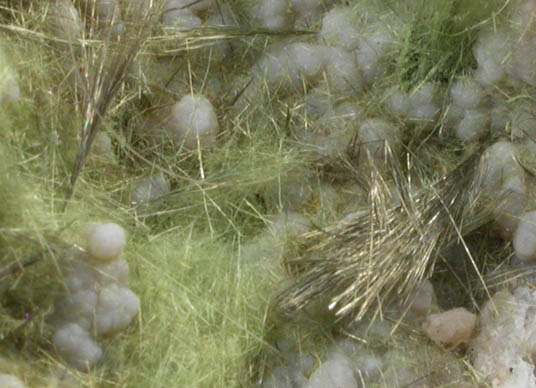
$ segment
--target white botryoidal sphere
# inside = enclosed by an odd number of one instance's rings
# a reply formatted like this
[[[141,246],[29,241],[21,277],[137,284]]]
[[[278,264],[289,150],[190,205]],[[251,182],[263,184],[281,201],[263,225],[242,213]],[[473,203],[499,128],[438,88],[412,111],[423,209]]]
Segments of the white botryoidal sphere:
[[[518,164],[517,160],[519,156],[519,147],[515,144],[501,139],[486,149],[480,161],[480,167],[482,183],[484,188],[493,190],[501,187],[505,180],[511,176],[523,175],[523,168]]]
[[[53,336],[52,341],[58,353],[62,357],[69,363],[81,370],[85,370],[92,367],[99,361],[103,354],[102,350],[94,341],[87,330],[85,330],[76,323],[69,323],[58,329]]]
[[[509,45],[504,43],[509,41],[508,34],[503,31],[485,31],[480,33],[473,47],[473,54],[478,64],[478,67],[475,73],[475,79],[480,83],[485,86],[496,84],[506,77],[503,61],[509,57]]]
[[[89,263],[93,260],[91,258],[87,253],[75,251],[72,255],[71,259],[63,266],[64,276],[64,282],[69,292],[74,293],[84,289],[92,289],[97,282],[98,278],[98,275]]]
[[[196,149],[200,146],[209,146],[214,143],[219,130],[219,125],[217,116],[213,106],[207,98],[201,95],[186,95],[171,108],[171,112],[168,118],[166,126],[173,140],[188,149]]]
[[[343,363],[345,362],[343,357],[348,357],[347,360],[351,362],[350,367],[355,366],[355,372],[354,374],[363,385],[358,386],[367,387],[381,375],[386,366],[383,359],[373,351],[357,341],[346,338],[337,340],[328,350],[328,360],[339,360]],[[353,333],[369,333],[375,329],[370,326],[352,332]],[[370,325],[370,323],[365,324]]]
[[[337,47],[327,47],[324,49],[324,53],[326,60],[326,73],[330,88],[335,93],[350,93],[352,94],[361,91],[365,83],[363,76],[356,62],[356,57],[355,55]]]
[[[450,90],[450,94],[453,104],[467,110],[473,110],[481,106],[486,101],[486,93],[482,86],[473,79],[469,78],[465,78],[455,81]]]
[[[98,296],[95,320],[95,326],[96,332],[100,335],[108,335],[113,334],[126,328],[138,312],[140,307],[140,301],[137,295],[128,288],[117,284],[112,284],[101,289]]]
[[[355,376],[356,370],[351,361],[345,356],[338,353],[334,353],[313,372],[310,378],[308,387],[313,388],[337,388],[341,387],[350,388],[358,388],[359,386]]]
[[[532,262],[536,261],[536,211],[532,211],[522,215],[514,235],[513,244],[516,255],[522,260],[526,262]]]
[[[267,83],[269,87],[300,88],[304,81],[312,82],[319,77],[321,72],[325,69],[327,62],[324,47],[316,45],[304,43],[291,43],[279,49],[268,52],[263,55],[254,67],[254,75],[257,81],[263,83]]]
[[[458,124],[456,128],[456,137],[463,141],[472,141],[477,140],[482,137],[489,128],[491,121],[489,111],[482,109],[477,109],[473,110],[466,110],[462,119]]]
[[[130,271],[128,262],[124,258],[120,258],[110,262],[106,262],[95,265],[94,269],[97,274],[97,280],[99,285],[104,286],[111,284],[118,284],[128,286],[129,280]]]
[[[437,93],[437,89],[435,83],[428,82],[418,86],[416,89],[411,91],[408,97],[409,99],[409,103],[414,106],[423,105],[429,104],[433,102]]]
[[[393,114],[407,117],[408,119],[422,121],[420,120],[429,121],[434,119],[439,111],[439,107],[436,101],[437,89],[433,83],[428,82],[421,85],[416,89],[409,93],[405,93],[396,86],[389,88],[385,94],[385,102],[388,108]]]
[[[17,377],[13,375],[7,374],[0,374],[0,387],[5,388],[26,388],[26,385]]]
[[[386,74],[387,70],[386,64],[381,61],[392,51],[391,49],[394,43],[394,40],[391,32],[386,25],[379,23],[378,24],[370,27],[371,31],[363,34],[359,41],[357,53],[357,63],[367,83],[371,84],[382,76]]]
[[[102,261],[109,261],[118,258],[123,252],[126,242],[126,233],[122,227],[113,223],[107,223],[105,224],[100,224],[92,225],[85,231],[84,236],[86,240],[86,247],[88,252],[92,258]]]
[[[307,79],[310,80],[318,76],[324,69],[326,65],[326,58],[323,54],[322,47],[317,45],[304,43],[294,43],[286,46],[283,50],[287,58],[289,71],[295,73],[302,75]]]
[[[65,276],[64,281],[66,288],[66,292],[58,295],[55,305],[55,313],[51,316],[50,321],[56,328],[66,323],[76,323],[86,330],[90,330],[94,323],[98,300],[98,293],[100,288],[114,284],[118,284],[127,287],[129,283],[129,266],[127,261],[121,258],[106,262],[95,262],[87,253],[78,253],[61,266]]]
[[[349,7],[336,7],[325,14],[322,20],[322,26],[319,38],[321,44],[325,44],[332,46],[339,47],[347,51],[353,51],[358,47],[361,34],[351,17],[352,11]]]
[[[55,313],[52,319],[52,323],[56,326],[67,323],[65,322],[75,323],[85,330],[90,330],[93,324],[98,298],[97,293],[91,289],[84,289],[65,296],[56,301],[56,308]]]
[[[271,31],[280,31],[290,29],[294,23],[294,17],[290,5],[289,0],[260,0],[252,11],[252,17],[258,25]]]
[[[437,88],[435,84],[431,82],[428,82],[421,85],[416,89],[412,91],[408,94],[408,116],[410,119],[421,120],[433,120],[439,111],[439,107],[436,102]]]
[[[534,69],[534,65],[536,60],[536,45],[534,41],[534,36],[522,36],[516,40],[516,43],[513,48],[509,65],[506,70],[512,81],[513,86],[517,84],[521,81],[526,83],[532,86],[536,86],[536,73]]]
[[[280,365],[272,370],[263,380],[263,383],[258,387],[261,388],[294,387],[307,387],[307,379],[303,373],[299,370],[294,367],[294,365],[286,366]]]

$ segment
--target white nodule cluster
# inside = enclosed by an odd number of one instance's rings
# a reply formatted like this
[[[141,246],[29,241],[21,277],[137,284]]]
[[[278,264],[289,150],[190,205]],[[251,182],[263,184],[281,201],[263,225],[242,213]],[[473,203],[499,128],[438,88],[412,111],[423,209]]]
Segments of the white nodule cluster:
[[[291,346],[276,345],[284,355],[285,365],[277,366],[266,378],[260,388],[296,387],[305,388],[319,388],[360,387],[362,383],[373,383],[381,374],[384,364],[383,360],[375,355],[368,349],[358,342],[346,339],[337,339],[333,345],[329,347],[327,356],[315,369],[315,360],[311,355],[294,353]]]
[[[468,78],[463,78],[455,81],[450,90],[450,96],[454,105],[466,110],[473,110],[482,106],[486,99],[486,94],[483,88],[474,79]]]
[[[384,60],[394,48],[396,40],[388,26],[381,21],[370,26],[361,36],[358,42],[357,57],[357,63],[367,83],[371,84],[380,79],[387,73],[387,64]]]
[[[162,135],[173,140],[177,144],[181,145],[187,149],[197,149],[199,146],[204,147],[212,145],[214,143],[219,130],[218,118],[211,102],[205,97],[201,95],[186,95],[179,101],[172,106],[164,126],[165,131]]]
[[[86,369],[94,365],[102,355],[102,351],[90,333],[100,336],[112,335],[126,328],[140,309],[140,300],[129,287],[129,266],[126,260],[121,257],[126,241],[126,235],[123,229],[115,224],[97,224],[89,227],[85,233],[86,245],[88,253],[76,251],[71,253],[62,266],[66,291],[58,296],[55,311],[50,322],[57,328],[52,340],[58,353],[71,364],[80,369]]]
[[[318,44],[304,43],[292,43],[267,50],[254,67],[252,73],[253,82],[246,94],[251,93],[254,100],[258,95],[258,88],[267,85],[271,90],[302,92],[310,87],[322,87],[335,96],[355,95],[361,92],[366,85],[374,84],[387,70],[385,59],[394,52],[391,49],[397,40],[396,35],[391,33],[392,28],[383,21],[361,21],[355,16],[360,12],[350,7],[336,7],[324,14]],[[292,13],[294,3],[287,0],[271,0],[260,3],[259,12],[272,12],[277,16],[264,18],[265,27],[276,30],[292,24],[289,17]],[[300,0],[300,4],[306,1]]]
[[[489,28],[481,31],[473,48],[473,53],[479,65],[475,73],[476,78],[482,85],[490,86],[502,83],[514,86],[525,84],[536,87],[536,72],[533,67],[536,62],[536,32],[534,28],[533,15],[536,4],[533,0],[516,0],[511,3],[510,8],[511,20],[507,27],[497,28]]]
[[[313,372],[310,378],[308,388],[336,388],[340,387],[351,388],[358,388],[359,386],[355,374],[355,368],[351,361],[345,356],[338,353],[334,353]]]
[[[450,89],[450,94],[451,104],[448,109],[447,116],[448,121],[455,129],[455,134],[461,141],[470,141],[477,140],[482,137],[492,124],[491,106],[488,103],[488,97],[484,88],[473,78],[465,77],[455,81]]]
[[[53,336],[53,343],[58,353],[70,363],[77,368],[83,370],[88,368],[97,363],[102,356],[102,350],[92,338],[87,330],[75,323],[69,323],[59,328]]]
[[[307,354],[295,355],[291,346],[281,347],[278,342],[276,346],[280,351],[285,364],[277,367],[267,374],[260,388],[294,387],[299,388],[353,388],[374,386],[391,387],[410,386],[417,381],[423,387],[447,386],[466,387],[473,386],[464,384],[470,380],[464,377],[464,370],[455,361],[457,356],[439,349],[432,344],[413,347],[406,335],[398,336],[392,334],[394,327],[392,323],[378,320],[374,322],[364,321],[346,328],[347,337],[335,338],[328,348],[325,356],[318,360],[317,364],[309,362]],[[369,345],[373,339],[382,343],[395,340],[402,346],[381,348]],[[367,343],[359,341],[366,334]],[[435,373],[425,373],[431,370],[438,371]]]
[[[480,328],[478,334],[471,343],[470,354],[473,364],[476,369],[493,388],[536,388],[536,380],[534,370],[533,355],[536,354],[536,325],[534,307],[536,303],[536,292],[528,287],[519,287],[512,293],[505,290],[497,293],[483,307],[480,314]]]
[[[521,216],[518,226],[514,234],[513,243],[514,249],[517,257],[526,262],[536,262],[536,211],[532,211],[526,213]]]
[[[338,7],[331,10],[325,14],[322,20],[322,25],[319,38],[321,43],[331,46],[339,47],[347,51],[352,51],[358,48],[361,32],[352,18],[352,14],[348,8],[344,7]]]
[[[320,82],[323,78],[327,78],[330,87],[341,93],[352,93],[361,90],[364,84],[362,75],[355,60],[355,55],[337,47],[332,47],[303,43],[293,43],[276,50],[269,51],[262,57],[254,67],[253,76],[255,83],[253,87],[266,84],[272,89],[276,90],[279,88],[286,91],[302,91],[304,83],[314,85]]]
[[[290,29],[294,23],[294,18],[288,0],[263,0],[255,7],[252,13],[255,21],[262,27],[272,31],[278,31]]]
[[[122,254],[126,244],[126,234],[123,228],[116,224],[112,223],[106,224],[98,224],[92,225],[85,231],[86,248],[91,257],[103,261],[108,261],[116,259]]]
[[[397,40],[390,27],[384,22],[372,21],[359,24],[352,15],[356,13],[351,8],[345,7],[336,7],[324,15],[319,39],[321,43],[348,53],[353,57],[352,61],[344,60],[345,63],[355,63],[355,67],[359,73],[359,76],[352,73],[352,77],[361,79],[363,83],[372,84],[387,72],[387,67],[384,59],[389,56]],[[332,56],[328,54],[328,59]]]
[[[496,84],[505,78],[505,69],[502,61],[508,56],[508,46],[504,43],[508,41],[508,36],[506,32],[500,30],[498,31],[488,31],[480,33],[478,38],[473,48],[473,54],[478,64],[478,67],[475,73],[475,77],[477,81],[486,86]]]
[[[307,384],[307,375],[309,375],[314,366],[314,358],[309,355],[301,355],[294,353],[284,342],[286,341],[280,341],[284,343],[277,347],[286,353],[286,359],[288,362],[284,365],[278,365],[267,377],[259,388],[299,387],[305,387]]]
[[[354,94],[362,90],[365,84],[363,76],[360,69],[357,64],[355,55],[352,53],[337,47],[328,47],[324,50],[326,57],[326,77],[330,88],[342,94]]]
[[[123,330],[128,326],[132,319],[138,312],[140,304],[139,299],[135,293],[127,287],[120,284],[114,283],[100,288],[98,295],[97,308],[95,318],[95,330],[98,335],[107,335],[116,333]]]
[[[312,82],[319,77],[321,73],[326,69],[327,61],[323,46],[305,43],[293,43],[278,49],[273,49],[264,54],[256,64],[253,70],[253,76],[258,83],[266,82],[269,87],[299,88],[304,80],[308,82]]]
[[[7,374],[0,374],[0,387],[5,388],[26,388],[26,385],[17,377],[13,375]]]
[[[396,87],[389,88],[386,93],[386,104],[388,108],[393,114],[405,117],[412,121],[431,121],[436,117],[440,109],[437,99],[437,87],[434,83],[428,82],[419,86],[408,93],[405,93]]]

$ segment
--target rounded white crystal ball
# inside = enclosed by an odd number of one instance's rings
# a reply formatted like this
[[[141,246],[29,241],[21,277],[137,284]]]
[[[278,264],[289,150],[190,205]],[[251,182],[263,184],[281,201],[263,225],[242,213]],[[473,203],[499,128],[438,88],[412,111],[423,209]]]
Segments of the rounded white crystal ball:
[[[513,244],[516,255],[522,260],[526,262],[532,262],[536,261],[536,211],[531,211],[523,215],[520,220],[514,235]]]
[[[186,95],[171,108],[171,114],[169,120],[168,128],[174,140],[182,144],[189,149],[196,149],[199,145],[204,146],[212,144],[214,141],[219,129],[219,125],[217,116],[213,106],[209,100],[205,97],[200,95]]]
[[[85,232],[87,251],[95,259],[103,261],[109,261],[118,258],[123,252],[126,242],[126,233],[122,227],[113,223],[108,223],[104,224],[91,225]]]
[[[89,333],[77,324],[75,323],[71,323],[62,327],[55,332],[52,340],[59,354],[67,361],[79,369],[82,370],[89,368],[97,363],[102,356],[102,349],[94,342]]]

